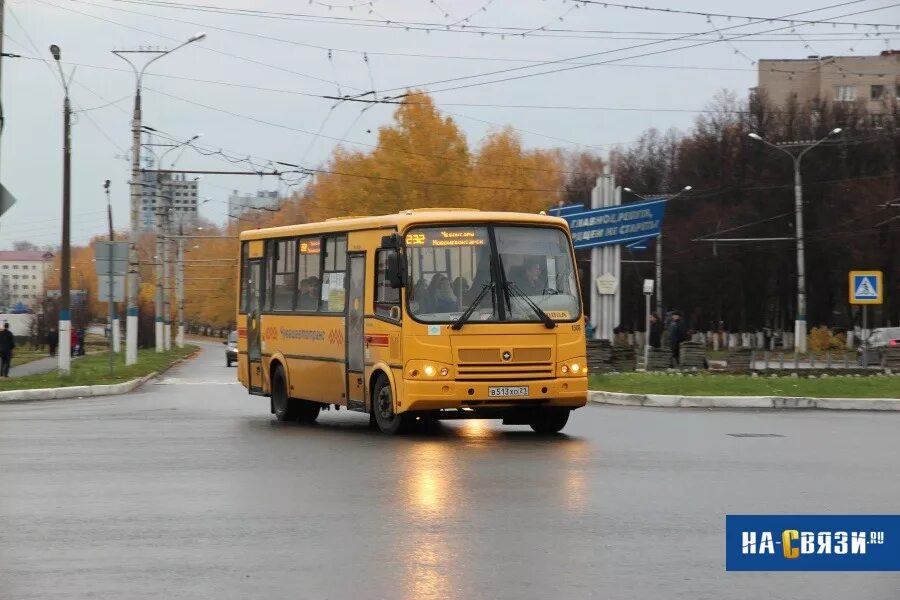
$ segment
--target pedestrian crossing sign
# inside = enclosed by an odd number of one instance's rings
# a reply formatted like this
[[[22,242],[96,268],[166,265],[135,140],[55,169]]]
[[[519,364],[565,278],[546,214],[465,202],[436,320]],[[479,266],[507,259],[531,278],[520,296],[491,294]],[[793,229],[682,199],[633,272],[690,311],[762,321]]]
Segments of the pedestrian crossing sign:
[[[881,271],[851,271],[849,274],[849,296],[851,304],[882,304],[883,300],[883,279]]]

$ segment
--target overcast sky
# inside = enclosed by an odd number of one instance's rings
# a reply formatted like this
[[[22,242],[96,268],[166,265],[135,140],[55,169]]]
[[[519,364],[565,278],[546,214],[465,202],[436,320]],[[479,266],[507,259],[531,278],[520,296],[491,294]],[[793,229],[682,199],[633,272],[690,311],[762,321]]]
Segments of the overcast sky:
[[[802,58],[810,54],[876,54],[889,46],[900,47],[897,28],[807,25],[656,12],[559,0],[332,0],[331,5],[303,0],[176,0],[178,5],[216,7],[199,11],[164,7],[156,0],[7,0],[4,50],[31,58],[3,59],[2,96],[6,121],[0,153],[0,180],[19,200],[0,220],[0,249],[24,238],[40,245],[60,242],[62,95],[56,66],[33,58],[50,59],[49,44],[60,45],[66,72],[77,62],[71,96],[78,110],[73,131],[73,242],[82,243],[107,229],[102,182],[110,178],[116,229],[127,227],[130,127],[134,75],[110,50],[153,46],[170,47],[202,30],[208,37],[161,59],[151,67],[144,82],[144,123],[181,139],[204,133],[198,143],[206,150],[221,149],[232,157],[250,157],[259,168],[269,160],[312,165],[323,162],[341,138],[347,146],[364,149],[376,141],[378,126],[389,121],[393,106],[340,103],[313,96],[359,93],[376,89],[381,97],[421,83],[428,91],[479,83],[434,94],[440,108],[454,117],[474,145],[492,128],[507,124],[519,129],[528,147],[591,148],[605,156],[611,145],[630,142],[648,127],[687,129],[717,91],[724,88],[743,94],[757,82],[754,61],[761,58]],[[635,0],[634,5],[779,18],[827,6],[822,0],[736,2]],[[273,177],[209,175],[201,180],[202,216],[220,223],[226,219],[226,200],[231,191],[291,190]],[[865,23],[900,23],[900,8],[889,0],[845,2],[844,6],[797,16],[805,20],[832,19]],[[188,150],[177,156],[179,168],[246,170],[252,167]],[[557,61],[586,55],[577,61],[608,63],[484,85],[486,81],[575,66],[572,62],[538,66],[526,61]],[[776,32],[678,50],[690,44],[778,28]],[[509,108],[509,104],[647,110],[597,110]],[[445,27],[431,32],[396,26],[393,22],[434,23]],[[510,68],[516,71],[444,83],[435,82]],[[652,42],[702,32],[713,32],[680,41]],[[224,14],[251,9],[269,14]],[[348,18],[368,20],[355,25]]]

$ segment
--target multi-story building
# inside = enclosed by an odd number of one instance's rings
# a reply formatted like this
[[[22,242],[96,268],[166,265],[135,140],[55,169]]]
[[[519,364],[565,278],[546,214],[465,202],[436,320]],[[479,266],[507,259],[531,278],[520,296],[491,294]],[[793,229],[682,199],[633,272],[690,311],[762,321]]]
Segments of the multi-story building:
[[[141,231],[156,231],[158,202],[168,209],[169,220],[173,232],[178,230],[180,225],[187,229],[196,225],[198,216],[198,199],[199,187],[197,179],[187,178],[182,174],[169,175],[165,173],[161,178],[158,194],[156,190],[156,174],[144,172],[142,176],[142,195],[140,211],[141,219]]]
[[[241,194],[235,189],[229,197],[228,202],[228,212],[230,216],[239,217],[243,212],[254,209],[273,210],[279,208],[279,196],[277,191],[258,191],[254,194],[247,193]]]
[[[0,309],[13,307],[20,302],[28,306],[33,306],[43,297],[45,289],[45,283],[48,273],[52,270],[54,256],[51,252],[39,251],[17,251],[0,251]]]
[[[763,91],[774,106],[783,107],[794,97],[799,107],[815,107],[821,103],[854,103],[861,106],[875,125],[879,125],[900,99],[900,50],[886,50],[875,56],[810,56],[804,59],[790,59],[760,60],[758,64],[758,90]]]

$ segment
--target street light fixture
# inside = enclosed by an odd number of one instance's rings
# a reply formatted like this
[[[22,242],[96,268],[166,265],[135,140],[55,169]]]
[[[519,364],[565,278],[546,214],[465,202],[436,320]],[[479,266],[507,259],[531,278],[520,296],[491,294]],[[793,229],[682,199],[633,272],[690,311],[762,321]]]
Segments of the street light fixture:
[[[71,306],[70,290],[71,284],[71,246],[70,242],[71,200],[71,107],[69,96],[69,87],[75,72],[74,66],[67,79],[60,64],[61,54],[60,46],[53,44],[49,49],[57,66],[64,91],[63,122],[64,131],[63,162],[62,232],[61,249],[60,302],[58,331],[60,337],[59,360],[59,371],[63,374],[69,374],[71,367],[71,347],[70,340],[71,318],[70,310]]]
[[[807,352],[807,321],[805,263],[805,246],[803,222],[802,197],[802,183],[800,169],[801,160],[809,151],[832,137],[841,133],[842,128],[834,128],[824,137],[810,144],[795,144],[791,146],[805,145],[804,149],[796,154],[779,145],[773,144],[754,132],[747,134],[750,138],[763,143],[787,155],[792,159],[794,170],[795,222],[797,273],[797,310],[794,333],[794,344],[795,352],[802,353]]]
[[[196,33],[184,42],[169,50],[159,51],[138,50],[134,51],[113,51],[114,54],[129,64],[135,74],[135,95],[132,122],[131,198],[129,245],[128,302],[126,329],[126,365],[136,364],[137,360],[137,336],[138,314],[137,306],[138,270],[137,235],[141,195],[140,174],[140,137],[142,128],[141,119],[141,92],[142,78],[146,70],[150,65],[164,56],[168,55],[189,44],[200,41],[206,37],[206,33]],[[156,55],[139,68],[127,55],[135,53]]]

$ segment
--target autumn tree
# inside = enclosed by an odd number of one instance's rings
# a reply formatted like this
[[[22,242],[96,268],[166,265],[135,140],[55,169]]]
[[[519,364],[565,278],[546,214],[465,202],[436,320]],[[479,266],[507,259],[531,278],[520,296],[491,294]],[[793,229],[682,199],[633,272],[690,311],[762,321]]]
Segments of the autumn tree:
[[[521,138],[512,128],[506,127],[489,135],[483,142],[475,157],[465,192],[465,205],[483,210],[537,212],[555,205],[559,199],[564,178],[561,152],[553,150],[525,150],[522,146]]]

